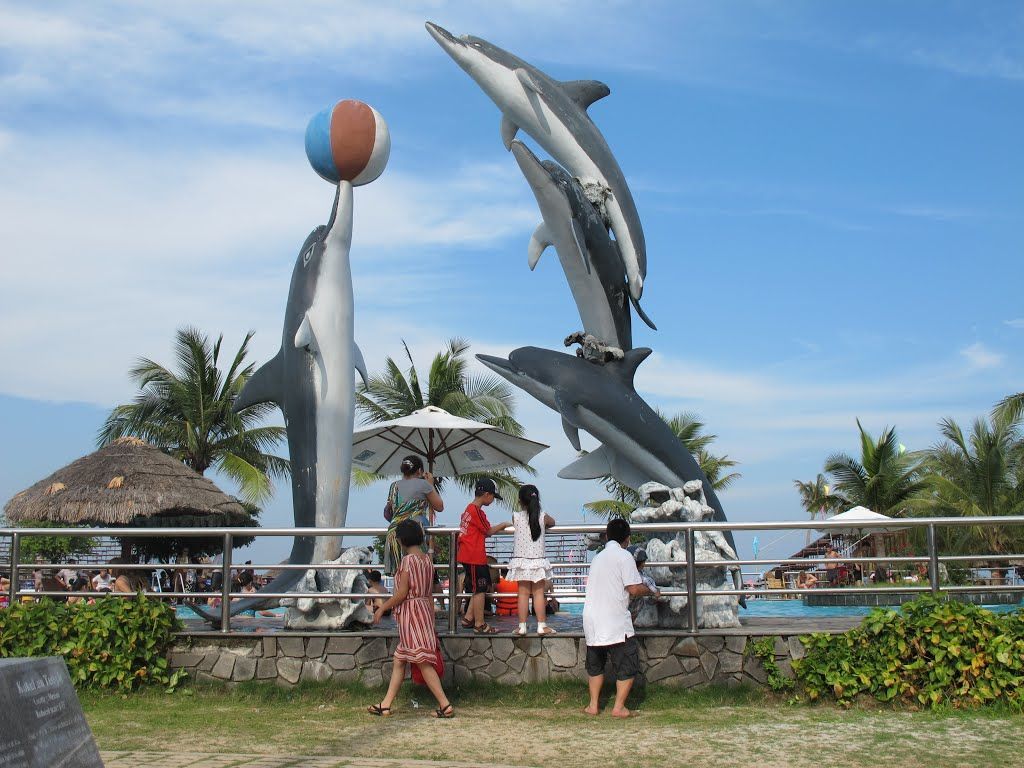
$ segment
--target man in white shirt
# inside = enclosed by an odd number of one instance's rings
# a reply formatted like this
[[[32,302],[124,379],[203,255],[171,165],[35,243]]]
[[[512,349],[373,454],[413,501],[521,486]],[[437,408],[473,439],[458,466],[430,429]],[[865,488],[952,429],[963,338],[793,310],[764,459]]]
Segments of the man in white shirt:
[[[594,557],[589,571],[583,613],[584,632],[587,646],[586,668],[589,679],[590,702],[583,712],[595,716],[599,714],[599,697],[604,679],[604,671],[607,661],[611,659],[616,677],[616,693],[611,715],[622,718],[630,717],[625,702],[640,668],[639,656],[629,609],[629,598],[656,594],[645,584],[636,566],[633,555],[624,548],[629,544],[630,526],[624,519],[613,519],[608,524],[606,531],[607,543],[604,549]]]

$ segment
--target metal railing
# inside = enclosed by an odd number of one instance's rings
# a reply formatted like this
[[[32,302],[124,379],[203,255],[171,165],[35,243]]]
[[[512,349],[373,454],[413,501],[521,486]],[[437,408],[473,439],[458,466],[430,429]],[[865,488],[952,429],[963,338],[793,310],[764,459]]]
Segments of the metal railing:
[[[220,633],[230,633],[232,599],[274,599],[298,597],[304,592],[268,592],[248,593],[231,591],[233,570],[367,570],[373,564],[233,564],[232,556],[234,537],[282,537],[305,536],[377,537],[386,533],[387,527],[335,528],[0,528],[0,537],[11,538],[11,564],[0,564],[0,572],[11,572],[8,598],[11,604],[24,597],[98,597],[113,594],[129,598],[140,592],[148,596],[175,599],[220,599]],[[679,633],[699,633],[697,598],[720,595],[754,597],[781,595],[873,593],[978,593],[991,591],[994,587],[982,585],[940,585],[940,563],[986,562],[988,567],[1010,567],[1010,561],[1024,561],[1024,554],[983,553],[966,555],[940,555],[937,544],[937,529],[967,526],[1024,526],[1024,515],[980,518],[912,518],[857,524],[859,530],[878,532],[925,528],[927,555],[917,556],[844,557],[841,562],[863,564],[926,563],[929,582],[928,586],[832,587],[767,589],[755,587],[707,590],[697,588],[698,568],[789,565],[835,565],[835,558],[696,560],[696,534],[705,531],[749,531],[850,530],[850,522],[814,521],[651,523],[630,525],[633,532],[650,535],[681,534],[685,559],[662,562],[648,561],[646,567],[685,568],[686,584],[685,590],[661,590],[662,597],[686,596],[688,627]],[[221,571],[221,585],[217,591],[202,592],[141,590],[118,593],[91,591],[21,590],[19,574],[34,570],[44,571],[65,568],[63,563],[20,563],[21,541],[32,536],[93,537],[100,535],[137,538],[183,537],[192,538],[222,536],[224,551],[221,564],[186,563],[132,563],[90,564],[92,570],[105,567],[122,571],[151,571],[157,568],[172,572],[194,570]],[[473,594],[458,590],[456,558],[449,558],[449,563],[437,563],[438,571],[448,571],[448,590],[434,596],[447,601],[448,632],[457,633],[460,602]],[[557,525],[557,533],[593,534],[605,532],[605,525]],[[431,527],[428,534],[448,537],[450,553],[457,552],[459,528]],[[374,595],[363,593],[316,593],[319,598],[366,600]],[[589,568],[589,563],[553,563],[553,570]],[[999,591],[1024,592],[1024,584],[1008,584],[997,587]],[[557,597],[585,597],[585,591],[559,591]],[[495,597],[512,597],[515,593],[489,593]],[[1005,562],[1007,566],[991,566],[992,562]]]

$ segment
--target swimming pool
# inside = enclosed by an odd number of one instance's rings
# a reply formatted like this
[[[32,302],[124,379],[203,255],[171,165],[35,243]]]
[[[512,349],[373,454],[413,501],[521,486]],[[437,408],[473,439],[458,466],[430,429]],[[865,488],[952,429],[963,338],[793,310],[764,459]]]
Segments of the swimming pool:
[[[740,617],[795,618],[813,618],[856,617],[868,615],[873,608],[866,606],[806,606],[803,600],[775,600],[749,599],[746,609],[740,609]],[[582,615],[583,602],[562,602],[559,613],[571,615]],[[985,609],[998,613],[1007,613],[1019,609],[1021,605],[984,605]],[[176,612],[178,617],[184,619],[198,619],[198,615],[185,605],[177,605]],[[285,615],[287,608],[275,608],[270,611],[281,618]]]
[[[746,609],[740,608],[740,617],[795,618],[822,618],[867,616],[873,608],[869,606],[807,606],[803,600],[776,600],[748,599]],[[560,612],[575,615],[582,614],[582,603],[570,603],[562,602]],[[996,613],[1006,613],[1019,609],[1021,605],[983,605],[986,609]]]

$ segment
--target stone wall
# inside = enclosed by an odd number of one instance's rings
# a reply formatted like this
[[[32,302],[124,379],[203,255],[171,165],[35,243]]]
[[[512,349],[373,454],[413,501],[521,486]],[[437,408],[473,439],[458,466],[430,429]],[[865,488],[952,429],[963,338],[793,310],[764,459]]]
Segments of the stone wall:
[[[374,687],[382,685],[390,676],[392,655],[397,637],[359,636],[290,635],[280,636],[211,638],[207,636],[182,638],[169,656],[172,667],[186,669],[195,679],[234,682],[261,680],[292,687],[301,680],[355,682]],[[445,682],[459,684],[474,680],[512,684],[560,679],[586,679],[584,639],[570,636],[518,638],[501,636],[493,637],[442,637],[445,660]],[[743,634],[695,636],[638,636],[646,683],[690,688],[710,685],[764,684],[767,678],[759,659],[744,653],[749,640],[758,638]],[[796,636],[775,638],[776,661],[785,674],[791,675],[791,659],[803,657],[803,647]]]

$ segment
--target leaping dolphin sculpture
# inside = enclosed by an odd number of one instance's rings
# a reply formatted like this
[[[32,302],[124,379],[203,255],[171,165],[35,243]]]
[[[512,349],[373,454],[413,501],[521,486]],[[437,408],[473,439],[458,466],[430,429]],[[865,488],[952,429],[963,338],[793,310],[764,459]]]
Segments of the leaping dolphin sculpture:
[[[517,140],[511,143],[511,150],[536,199],[543,220],[532,236],[528,251],[529,267],[534,269],[545,249],[550,245],[554,246],[576,304],[585,331],[606,345],[626,351],[632,348],[630,305],[631,300],[640,316],[652,329],[657,329],[628,292],[623,267],[618,251],[597,211],[586,197],[578,182],[556,163],[549,161],[541,162],[525,144]]]
[[[352,231],[352,184],[342,179],[338,186],[330,221],[314,229],[302,245],[293,270],[284,319],[281,349],[251,376],[233,405],[236,411],[258,403],[273,402],[279,406],[286,422],[290,459],[295,527],[343,528],[347,514],[354,419],[353,369],[358,370],[365,383],[367,375],[361,352],[353,341],[354,309],[349,251]],[[312,564],[336,559],[340,553],[341,537],[319,537],[295,536],[288,562],[292,564]],[[268,592],[286,592],[304,576],[304,570],[287,570],[261,590]],[[231,615],[263,602],[260,597],[236,601],[231,607]],[[195,611],[214,623],[221,617],[196,606]]]
[[[625,269],[630,293],[634,299],[640,299],[646,274],[646,250],[644,236],[635,204],[622,172],[605,139],[586,111],[590,104],[610,94],[609,86],[594,80],[558,81],[510,53],[478,37],[468,36],[458,38],[438,25],[427,22],[426,29],[445,51],[486,93],[502,112],[501,137],[507,149],[520,128],[532,137],[558,162],[579,179],[589,198],[601,208],[615,237]]]
[[[524,347],[511,351],[508,360],[488,355],[475,355],[485,366],[560,414],[566,436],[577,451],[581,450],[579,430],[585,430],[603,444],[561,470],[557,476],[568,479],[590,479],[611,476],[628,487],[639,488],[644,482],[655,481],[671,487],[681,487],[689,480],[701,480],[708,504],[715,510],[714,520],[725,521],[726,517],[714,489],[694,458],[665,422],[635,390],[633,382],[637,367],[653,351],[648,348],[637,348],[625,353],[624,359],[598,365],[575,356],[535,347]],[[731,532],[726,532],[730,544],[735,549]]]

